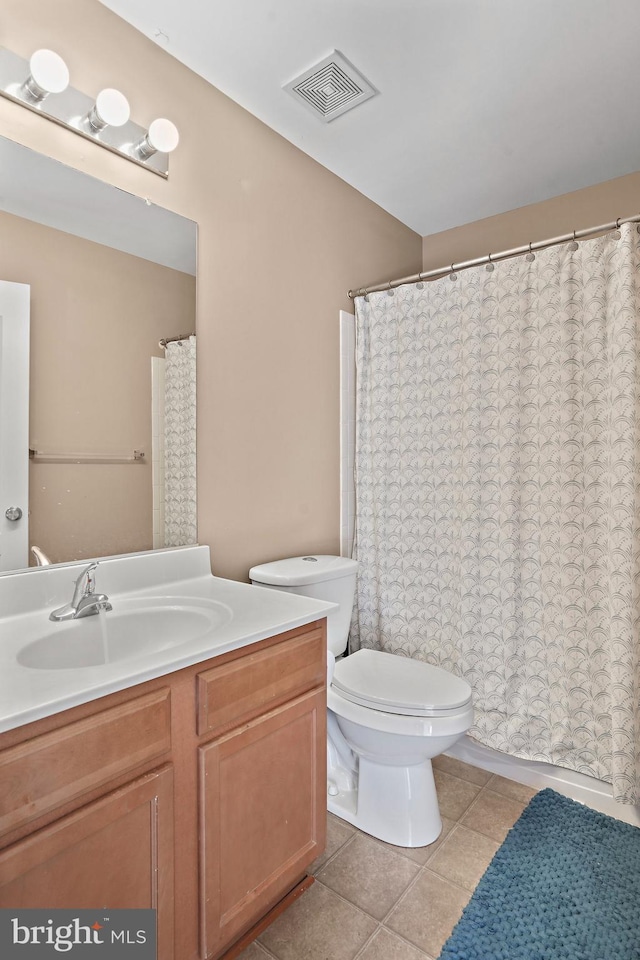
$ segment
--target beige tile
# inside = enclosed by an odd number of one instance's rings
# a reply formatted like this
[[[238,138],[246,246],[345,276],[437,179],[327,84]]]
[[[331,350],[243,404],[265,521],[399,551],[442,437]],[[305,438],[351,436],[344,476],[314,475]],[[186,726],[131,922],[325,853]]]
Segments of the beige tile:
[[[237,957],[237,960],[271,960],[271,956],[259,943],[254,942],[249,945],[250,946]]]
[[[318,875],[318,880],[378,920],[382,920],[397,901],[420,870],[419,865],[363,834],[359,834],[338,853]]]
[[[435,769],[434,776],[439,805],[441,814],[451,820],[455,821],[459,820],[482,789],[479,785],[473,784]]]
[[[316,882],[260,935],[259,942],[279,960],[352,960],[376,929],[376,922],[370,917],[342,899],[321,883]]]
[[[389,844],[384,844],[390,849],[399,853],[417,863],[423,865],[429,861],[429,860],[440,846],[456,822],[441,815],[442,823],[442,831],[439,837],[432,843],[427,846],[414,848],[401,847]]]
[[[397,937],[382,926],[359,956],[357,960],[430,960],[424,953],[405,941]]]
[[[437,957],[468,901],[470,894],[425,868],[418,878],[385,922],[385,926],[396,932],[432,957]]]
[[[315,875],[334,854],[349,840],[357,833],[356,828],[331,814],[327,814],[327,837],[325,850],[311,865],[309,872]]]
[[[468,829],[459,823],[429,862],[429,869],[470,891],[474,889],[499,847],[499,843],[484,835]]]
[[[526,804],[503,796],[486,788],[476,802],[464,815],[460,822],[470,829],[475,830],[501,843],[522,812]]]
[[[489,789],[502,795],[523,803],[528,803],[536,793],[536,789],[509,779],[503,777],[496,774],[491,779],[487,785]]]
[[[490,772],[481,769],[454,758],[443,755],[439,755],[432,760],[433,768],[459,778],[478,785],[483,786],[491,779],[492,775]]]

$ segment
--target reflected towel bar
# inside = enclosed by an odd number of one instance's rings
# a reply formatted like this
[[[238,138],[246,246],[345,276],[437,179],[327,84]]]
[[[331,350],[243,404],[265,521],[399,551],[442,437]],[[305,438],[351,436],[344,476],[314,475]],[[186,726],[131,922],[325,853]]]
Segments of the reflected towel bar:
[[[82,453],[78,453],[58,454],[42,452],[29,448],[29,458],[32,462],[41,463],[79,463],[88,464],[92,463],[111,464],[140,463],[145,463],[145,453],[141,450],[134,450],[132,456],[124,456]]]

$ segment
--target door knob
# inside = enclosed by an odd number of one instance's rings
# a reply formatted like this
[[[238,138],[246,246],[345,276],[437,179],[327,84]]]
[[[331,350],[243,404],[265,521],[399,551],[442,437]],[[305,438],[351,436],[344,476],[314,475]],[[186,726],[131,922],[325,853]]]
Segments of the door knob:
[[[6,509],[5,513],[5,517],[10,521],[17,521],[22,518],[23,512],[21,508],[14,506]]]

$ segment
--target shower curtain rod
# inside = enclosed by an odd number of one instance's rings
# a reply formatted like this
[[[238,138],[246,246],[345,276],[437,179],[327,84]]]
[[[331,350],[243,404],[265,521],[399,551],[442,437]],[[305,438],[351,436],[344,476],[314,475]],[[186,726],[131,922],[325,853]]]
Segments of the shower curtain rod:
[[[366,296],[370,293],[393,289],[401,285],[439,278],[448,275],[455,275],[456,271],[465,270],[477,266],[493,264],[499,261],[520,255],[526,254],[570,241],[575,241],[617,229],[624,223],[640,223],[640,214],[624,218],[619,218],[612,222],[598,226],[580,230],[546,240],[532,243],[495,254],[491,253],[485,256],[420,273],[384,283],[348,291],[349,298],[353,299],[358,296]]]
[[[184,334],[166,338],[162,338],[159,342],[159,346],[164,349],[168,343],[181,341],[190,338],[191,336],[195,336],[195,334]]]

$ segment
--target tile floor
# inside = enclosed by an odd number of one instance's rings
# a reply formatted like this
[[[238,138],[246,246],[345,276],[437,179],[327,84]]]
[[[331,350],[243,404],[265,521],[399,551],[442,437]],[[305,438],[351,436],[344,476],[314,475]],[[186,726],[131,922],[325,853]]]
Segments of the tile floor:
[[[399,848],[374,839],[332,815],[328,815],[327,847],[325,853],[311,866],[317,882],[240,955],[241,960],[435,960],[495,852],[535,791],[530,788],[442,755],[433,761],[437,790],[444,827],[441,837],[432,845],[419,849]]]

